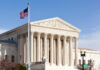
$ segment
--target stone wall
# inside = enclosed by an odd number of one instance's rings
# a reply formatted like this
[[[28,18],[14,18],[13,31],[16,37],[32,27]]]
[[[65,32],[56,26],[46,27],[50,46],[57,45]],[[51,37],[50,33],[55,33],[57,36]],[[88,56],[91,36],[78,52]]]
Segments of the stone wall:
[[[3,59],[5,59],[6,57],[7,54],[7,58],[9,60],[13,59],[12,58],[13,55],[14,57],[14,61],[17,62],[17,48],[15,44],[4,43],[0,43],[0,60]]]
[[[80,55],[80,51],[85,51],[86,52],[86,56],[84,57],[85,61],[85,64],[88,64],[90,59],[91,61],[92,59],[93,65],[94,63],[93,69],[96,70],[100,70],[100,52],[95,50],[83,48],[79,48],[78,51],[78,65],[80,62],[80,60],[82,65],[82,57]],[[74,56],[74,54],[72,55]],[[74,59],[76,58],[72,58]],[[73,51],[74,51],[74,50],[73,49]]]

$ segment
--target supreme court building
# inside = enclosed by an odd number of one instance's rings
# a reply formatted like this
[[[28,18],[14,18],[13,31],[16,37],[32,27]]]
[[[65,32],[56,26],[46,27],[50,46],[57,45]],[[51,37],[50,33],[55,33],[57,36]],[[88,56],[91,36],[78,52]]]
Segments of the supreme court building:
[[[57,17],[55,18],[47,19],[34,22],[32,22],[30,23],[31,29],[31,33],[30,40],[31,38],[30,54],[31,66],[32,70],[65,70],[77,70],[76,67],[77,66],[79,62],[78,61],[78,41],[79,37],[80,29]],[[22,64],[25,65],[27,64],[27,38],[28,40],[27,31],[27,24],[25,24],[21,26],[11,30],[4,33],[0,34],[0,43],[3,47],[4,46],[6,45],[6,49],[2,47],[0,48],[4,50],[0,54],[3,55],[1,58],[5,58],[5,55],[9,57],[9,60],[14,60],[14,62],[17,62]],[[73,53],[73,49],[75,50]],[[14,49],[9,49],[12,48]]]

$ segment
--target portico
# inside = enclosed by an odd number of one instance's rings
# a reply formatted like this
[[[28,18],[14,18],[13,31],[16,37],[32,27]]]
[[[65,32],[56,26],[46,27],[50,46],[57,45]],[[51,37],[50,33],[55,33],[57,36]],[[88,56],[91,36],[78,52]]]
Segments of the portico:
[[[84,48],[78,48],[78,41],[80,30],[81,29],[79,29],[65,21],[59,18],[50,18],[52,19],[47,19],[34,22],[31,22],[30,24],[31,28],[30,33],[30,41],[31,39],[30,45],[31,43],[30,50],[30,54],[31,66],[31,70],[79,70],[75,67],[78,65],[82,64],[82,61],[80,55],[80,51],[86,51],[86,55],[87,54],[85,58],[86,64],[88,64],[88,62],[91,58],[93,60],[94,64],[94,69],[97,70],[100,68],[100,59],[99,61],[100,56],[100,52],[95,50]],[[25,24],[21,26],[11,30],[4,33],[0,34],[0,60],[3,59],[7,58],[12,61],[18,63],[25,65],[27,64],[27,47],[28,49],[27,42],[28,39],[27,34],[27,24]]]
[[[75,39],[75,44],[77,44],[77,39],[77,38],[72,37],[68,36],[58,35],[54,34],[56,35],[52,34],[54,35],[50,34],[48,34],[44,33],[46,34],[42,33],[35,32],[30,34],[32,35],[31,38],[33,43],[30,43],[33,45],[34,44],[34,46],[31,46],[31,50],[34,50],[32,51],[31,52],[31,61],[34,62],[38,62],[42,61],[42,58],[45,57],[46,58],[46,62],[51,63],[49,64],[53,64],[53,63],[57,65],[70,65],[71,67],[72,63],[72,58],[71,54],[72,56],[73,45],[72,44],[73,40],[71,39]],[[77,45],[75,46],[75,50],[77,50]],[[67,52],[68,48],[69,50],[69,55]],[[77,52],[74,53],[77,54]],[[68,54],[69,56],[70,57],[67,56]],[[77,55],[74,56],[77,57]],[[78,58],[74,59],[77,60],[77,59]],[[36,59],[38,60],[33,60]],[[69,64],[68,62],[69,60]],[[33,41],[34,39],[34,42]],[[37,56],[34,56],[35,55]]]
[[[77,55],[77,51],[78,47],[77,45],[78,37],[80,30],[73,26],[69,24],[58,18],[54,18],[52,19],[44,20],[36,22],[32,22],[31,25],[31,46],[30,50],[31,56],[31,62],[35,63],[36,62],[42,62],[43,57],[44,58],[46,59],[46,63],[49,63],[50,65],[54,64],[58,66],[72,66],[77,65],[77,60],[78,62],[77,58],[78,57]],[[27,56],[26,55],[28,54],[26,54],[27,50],[25,50],[27,47],[27,43],[26,45],[24,48],[24,52],[23,54],[25,55],[24,58],[24,63],[26,63]],[[27,36],[26,34],[27,33],[23,34],[24,35],[26,40],[25,39],[23,43],[24,44],[28,42],[26,42],[27,40]],[[73,48],[75,48],[75,53],[73,53]],[[75,54],[74,58],[73,55],[73,54]],[[75,58],[74,60],[72,59]],[[24,36],[20,36],[22,37]]]

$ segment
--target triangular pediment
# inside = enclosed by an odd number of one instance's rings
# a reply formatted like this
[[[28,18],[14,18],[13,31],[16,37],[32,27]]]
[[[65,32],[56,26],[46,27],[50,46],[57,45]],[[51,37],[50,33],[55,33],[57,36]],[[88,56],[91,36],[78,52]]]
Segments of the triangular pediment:
[[[67,22],[66,22],[61,19],[57,17],[58,18],[54,18],[43,20],[38,21],[30,23],[33,25],[41,26],[46,27],[52,28],[61,29],[65,30],[72,31],[80,32],[81,31],[77,28],[73,26]]]

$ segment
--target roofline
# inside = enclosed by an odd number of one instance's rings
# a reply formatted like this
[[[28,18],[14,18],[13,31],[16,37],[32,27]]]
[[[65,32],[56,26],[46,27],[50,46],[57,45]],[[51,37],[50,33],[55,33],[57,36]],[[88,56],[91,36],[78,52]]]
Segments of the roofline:
[[[66,21],[65,21],[62,19],[58,17],[54,17],[54,18],[45,19],[37,21],[32,22],[30,22],[34,24],[35,23],[41,23],[52,20],[57,20],[69,26],[70,27],[75,29],[79,32],[80,32],[82,31],[78,28],[74,26]]]
[[[27,25],[28,24],[25,24],[23,25],[10,30],[0,34],[0,38],[1,37],[4,35],[11,33],[20,29]]]
[[[74,26],[66,21],[65,21],[58,17],[55,18],[60,21],[73,28],[74,28],[80,32],[82,31],[78,28]]]
[[[45,22],[49,20],[54,20],[52,19],[56,20],[55,19],[59,21],[64,23],[69,26],[76,29],[79,33],[81,30],[74,26],[65,21],[58,17],[54,17],[56,18],[52,18],[41,20],[39,20],[31,22],[32,23],[36,23]],[[27,25],[28,24],[24,24],[24,25],[17,27],[8,31],[5,32],[1,34],[0,35],[1,38],[3,35],[11,33],[20,29]]]
[[[96,51],[96,50],[88,48],[79,48],[77,49],[84,50]]]

